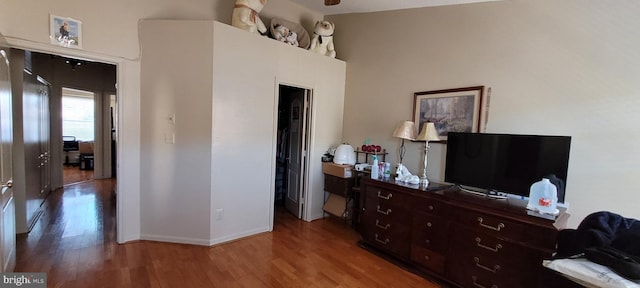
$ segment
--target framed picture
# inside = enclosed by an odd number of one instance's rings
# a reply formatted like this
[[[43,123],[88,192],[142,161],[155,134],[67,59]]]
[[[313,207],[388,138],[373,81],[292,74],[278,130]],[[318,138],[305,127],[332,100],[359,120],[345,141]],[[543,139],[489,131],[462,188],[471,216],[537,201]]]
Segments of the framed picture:
[[[51,44],[57,45],[70,48],[82,48],[82,24],[80,21],[67,17],[62,17],[54,15],[50,15],[50,40]]]
[[[480,127],[480,111],[484,86],[475,86],[471,87],[420,92],[414,93],[414,111],[413,120],[417,127],[419,133],[426,122],[432,122],[434,123],[441,142],[446,142],[448,132],[478,132]]]

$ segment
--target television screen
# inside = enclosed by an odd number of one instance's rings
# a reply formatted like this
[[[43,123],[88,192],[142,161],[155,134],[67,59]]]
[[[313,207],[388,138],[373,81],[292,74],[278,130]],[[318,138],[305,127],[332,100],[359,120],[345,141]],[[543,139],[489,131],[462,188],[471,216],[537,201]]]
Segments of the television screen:
[[[553,175],[560,180],[558,187],[558,203],[564,202],[564,188],[566,184],[571,136],[550,136],[482,133],[448,132],[445,174],[445,182],[496,192],[500,192],[524,196],[528,196],[530,187],[535,182]]]

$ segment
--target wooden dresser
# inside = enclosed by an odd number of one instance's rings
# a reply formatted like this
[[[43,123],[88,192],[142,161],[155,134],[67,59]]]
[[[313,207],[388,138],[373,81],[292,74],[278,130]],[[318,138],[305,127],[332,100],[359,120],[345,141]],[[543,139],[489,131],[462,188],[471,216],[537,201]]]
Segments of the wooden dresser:
[[[362,183],[361,208],[361,232],[364,246],[400,261],[424,275],[433,277],[458,287],[498,288],[503,287],[542,287],[542,260],[550,257],[555,248],[557,230],[553,225],[554,221],[527,215],[526,202],[519,199],[492,199],[463,192],[449,185],[432,183],[427,187],[397,184],[392,181],[381,181],[366,179]]]

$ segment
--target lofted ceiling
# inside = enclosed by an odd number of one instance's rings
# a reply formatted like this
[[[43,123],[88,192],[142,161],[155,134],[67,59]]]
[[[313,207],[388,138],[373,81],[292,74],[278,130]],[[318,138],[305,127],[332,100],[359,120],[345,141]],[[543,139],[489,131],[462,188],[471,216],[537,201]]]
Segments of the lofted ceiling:
[[[372,12],[393,10],[425,7],[451,5],[471,3],[495,1],[501,1],[499,0],[340,0],[341,4],[330,6],[324,6],[324,0],[289,0],[325,15],[330,15],[354,13]]]

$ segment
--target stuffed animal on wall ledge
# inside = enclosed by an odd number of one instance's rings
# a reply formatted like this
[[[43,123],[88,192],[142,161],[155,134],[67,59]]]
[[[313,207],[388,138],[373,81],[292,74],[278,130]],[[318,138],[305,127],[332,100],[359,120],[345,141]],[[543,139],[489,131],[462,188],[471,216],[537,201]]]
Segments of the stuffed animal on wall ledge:
[[[333,40],[333,35],[335,26],[332,22],[324,20],[326,21],[317,21],[314,28],[314,33],[309,50],[310,50],[319,54],[327,56],[334,58],[336,57],[336,53]]]
[[[283,25],[276,25],[273,31],[273,37],[277,40],[297,47],[299,46],[299,42],[297,40],[298,37],[296,32],[291,31],[290,29]]]
[[[267,29],[265,25],[260,18],[258,14],[263,8],[267,1],[268,0],[236,0],[232,16],[232,26],[240,28],[256,34],[262,34],[266,33]]]

